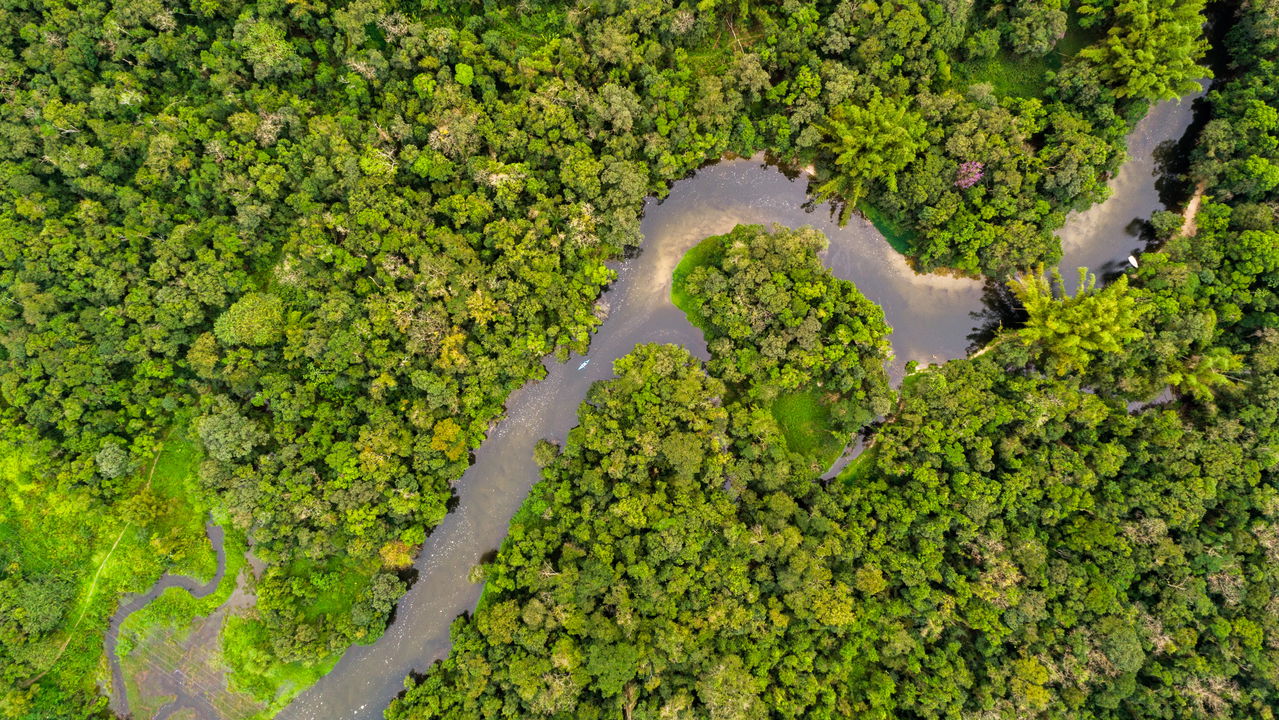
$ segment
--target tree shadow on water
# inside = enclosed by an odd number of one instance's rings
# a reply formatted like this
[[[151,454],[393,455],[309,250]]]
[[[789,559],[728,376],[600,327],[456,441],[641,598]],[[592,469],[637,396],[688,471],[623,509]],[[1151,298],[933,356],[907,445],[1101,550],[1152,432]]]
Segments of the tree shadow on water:
[[[988,279],[983,290],[983,305],[981,310],[969,313],[975,322],[973,331],[966,336],[969,343],[967,350],[970,354],[979,350],[990,342],[1004,329],[1016,329],[1023,325],[1027,316],[1020,303],[1006,283]]]

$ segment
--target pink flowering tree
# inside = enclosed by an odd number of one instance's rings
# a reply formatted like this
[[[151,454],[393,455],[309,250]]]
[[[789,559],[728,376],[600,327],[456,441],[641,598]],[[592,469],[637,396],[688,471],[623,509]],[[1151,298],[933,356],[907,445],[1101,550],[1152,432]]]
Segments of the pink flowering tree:
[[[982,180],[984,176],[984,163],[977,161],[969,161],[962,164],[957,171],[956,178],[954,185],[962,189],[967,189],[972,187]]]

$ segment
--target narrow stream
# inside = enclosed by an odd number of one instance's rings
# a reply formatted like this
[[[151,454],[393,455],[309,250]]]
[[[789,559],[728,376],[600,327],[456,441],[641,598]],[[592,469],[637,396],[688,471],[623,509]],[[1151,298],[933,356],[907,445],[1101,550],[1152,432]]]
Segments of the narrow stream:
[[[563,363],[547,362],[547,377],[510,395],[506,417],[493,429],[457,487],[460,502],[428,538],[416,562],[419,579],[398,604],[394,622],[375,644],[350,648],[334,669],[277,716],[288,720],[377,719],[411,672],[423,670],[449,652],[449,625],[459,615],[473,610],[482,588],[465,580],[470,569],[503,541],[510,520],[539,476],[531,451],[541,437],[561,442],[575,422],[577,409],[591,383],[611,376],[611,362],[643,342],[677,343],[703,359],[708,356],[702,336],[669,301],[671,274],[682,255],[704,236],[727,232],[740,223],[776,223],[792,227],[811,225],[824,231],[831,241],[823,261],[838,276],[853,281],[867,297],[881,306],[894,330],[891,339],[895,355],[889,373],[898,380],[908,359],[932,364],[965,355],[984,309],[982,281],[914,273],[868,222],[855,217],[843,228],[832,221],[825,205],[806,213],[806,181],[793,181],[756,159],[719,162],[674,185],[667,200],[648,203],[642,227],[645,239],[641,254],[619,266],[619,277],[602,299],[610,314],[592,340],[588,355]],[[1155,185],[1155,146],[1182,136],[1191,121],[1191,98],[1156,105],[1130,136],[1130,160],[1111,182],[1115,193],[1107,202],[1071,217],[1062,233],[1064,274],[1069,278],[1078,264],[1102,269],[1123,263],[1141,245],[1133,225],[1161,207]]]
[[[147,593],[135,596],[122,603],[112,617],[105,638],[105,650],[112,672],[111,710],[121,717],[130,717],[130,712],[125,680],[116,651],[121,626],[128,617],[154,600],[170,588],[182,588],[198,599],[207,596],[216,590],[224,577],[226,566],[223,528],[208,520],[204,529],[216,553],[216,570],[212,579],[202,584],[195,578],[183,575],[164,574]],[[216,717],[216,711],[201,697],[187,692],[183,671],[177,667],[170,669],[167,687],[175,696],[175,700],[163,707],[157,718],[162,718],[183,707],[193,708],[203,717]]]

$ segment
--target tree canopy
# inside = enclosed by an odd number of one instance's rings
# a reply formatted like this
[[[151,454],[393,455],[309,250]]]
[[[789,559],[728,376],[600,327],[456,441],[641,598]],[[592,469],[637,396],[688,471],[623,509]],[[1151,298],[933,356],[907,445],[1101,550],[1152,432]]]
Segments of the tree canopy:
[[[1055,291],[1040,268],[1012,284],[1028,316],[977,356],[911,374],[863,454],[834,482],[814,482],[779,445],[775,430],[726,360],[751,338],[768,338],[768,323],[744,322],[787,278],[745,284],[729,293],[730,248],[770,247],[761,228],[741,228],[719,239],[696,270],[683,265],[681,304],[713,340],[705,372],[673,348],[644,347],[618,364],[618,378],[598,384],[561,452],[545,454],[544,476],[485,575],[489,583],[477,614],[454,623],[454,651],[410,685],[386,714],[392,720],[486,717],[893,718],[1271,718],[1279,700],[1279,530],[1279,322],[1275,310],[1277,193],[1234,194],[1222,165],[1257,150],[1241,142],[1227,154],[1204,151],[1221,139],[1205,132],[1188,175],[1229,199],[1202,205],[1193,238],[1166,224],[1163,249],[1145,254],[1140,268],[1102,289],[1086,281],[1074,297]],[[1249,4],[1231,40],[1238,74],[1211,95],[1209,122],[1233,123],[1255,109],[1236,100],[1276,86],[1269,55],[1279,18],[1266,4]],[[719,392],[694,441],[685,422],[689,406]],[[700,462],[662,463],[662,452],[671,444],[700,449]]]
[[[927,144],[925,138],[926,127],[921,116],[912,112],[905,106],[876,96],[865,106],[847,104],[834,108],[823,131],[828,137],[825,146],[833,154],[834,176],[816,189],[817,198],[835,199],[843,204],[842,219],[846,220],[851,211],[866,197],[874,182],[879,181],[891,192],[898,192],[897,175],[910,164]]]
[[[0,553],[0,714],[25,718],[102,713],[95,676],[110,603],[190,560],[205,509],[251,540],[266,568],[256,584],[257,609],[235,631],[256,643],[235,662],[321,667],[352,644],[377,638],[410,577],[404,565],[448,510],[454,486],[512,391],[544,375],[543,359],[586,350],[613,262],[640,245],[643,202],[698,167],[731,152],[815,168],[814,192],[893,223],[916,267],[1008,278],[1060,255],[1053,232],[1069,212],[1101,199],[1124,154],[1124,137],[1152,100],[1189,89],[1203,51],[1199,2],[893,0],[889,2],[608,1],[499,3],[356,0],[329,3],[29,0],[0,7],[0,14],[0,381],[5,446],[39,448],[40,462],[8,474]],[[726,387],[729,487],[776,504],[778,578],[758,580],[778,609],[823,601],[759,646],[782,657],[846,610],[843,584],[875,597],[896,597],[890,569],[839,568],[827,549],[791,558],[810,522],[799,508],[815,472],[779,435],[778,406],[802,394],[829,410],[839,439],[890,407],[882,377],[883,317],[850,287],[819,271],[812,234],[746,231],[767,257],[728,247],[724,266],[700,272],[695,291],[723,326],[707,325],[716,359],[679,382]],[[1201,244],[1177,238],[1133,280],[1142,333],[1068,367],[1109,398],[1144,398],[1172,383],[1196,412],[1262,413],[1229,405],[1268,361],[1261,339],[1275,326],[1273,205],[1276,177],[1273,7],[1247,2],[1229,36],[1233,78],[1212,94],[1213,111],[1190,172],[1211,189],[1199,222]],[[828,657],[816,651],[782,661],[727,644],[677,683],[670,700],[726,717],[775,705],[839,714],[847,709],[807,669]],[[645,646],[613,637],[582,658],[596,700],[634,692]],[[655,474],[713,478],[700,449],[715,433],[692,424],[662,441]],[[157,496],[147,475],[172,434],[183,436],[198,487],[177,482]],[[123,527],[126,568],[81,606],[79,597]],[[1069,339],[1044,336],[1046,353],[1007,343],[1006,367],[1033,374]],[[1071,314],[1127,295],[1104,290],[1045,312]],[[750,540],[717,538],[735,556],[767,522],[737,518]],[[768,673],[795,678],[792,701],[769,696]],[[38,673],[60,645],[75,653],[65,672]],[[891,695],[894,679],[878,675],[855,687]],[[66,552],[12,539],[34,533],[63,542]],[[650,372],[687,361],[648,350]],[[625,468],[635,448],[619,445],[608,458]],[[689,496],[717,509],[724,503],[707,488]],[[63,498],[54,516],[29,498]],[[734,503],[725,514],[761,512],[757,502]],[[812,527],[845,522],[832,510]],[[743,619],[730,613],[712,635]],[[550,672],[530,665],[524,680]]]
[[[1081,58],[1094,63],[1099,75],[1114,84],[1116,96],[1155,101],[1173,99],[1196,89],[1198,80],[1209,76],[1208,70],[1199,63],[1209,46],[1201,31],[1206,0],[1124,0],[1114,6],[1114,21],[1104,42],[1081,51]]]
[[[693,322],[703,330],[712,354],[709,371],[732,385],[746,388],[753,396],[771,400],[775,393],[817,387],[878,414],[887,410],[888,387],[884,366],[890,353],[886,337],[889,332],[882,310],[865,298],[851,282],[836,277],[823,267],[816,253],[826,249],[826,237],[812,228],[793,230],[779,227],[739,226],[726,235],[707,238],[699,249],[707,260],[676,279],[672,293],[689,298],[684,308]]]

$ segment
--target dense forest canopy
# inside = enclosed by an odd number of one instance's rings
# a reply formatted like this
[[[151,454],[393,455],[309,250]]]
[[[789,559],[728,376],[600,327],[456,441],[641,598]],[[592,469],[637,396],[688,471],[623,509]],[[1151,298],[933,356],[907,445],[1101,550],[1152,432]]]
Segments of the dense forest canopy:
[[[676,345],[642,345],[613,366],[618,378],[594,385],[563,448],[542,447],[543,479],[523,506],[495,562],[487,568],[485,593],[478,614],[454,624],[454,651],[390,710],[388,717],[614,717],[620,710],[633,717],[679,716],[705,707],[713,718],[757,717],[771,709],[786,717],[821,717],[832,705],[822,686],[836,681],[789,650],[811,645],[817,632],[826,648],[839,645],[838,629],[851,618],[853,584],[832,572],[841,554],[820,532],[835,528],[837,517],[812,517],[801,527],[784,520],[800,509],[816,478],[802,454],[790,452],[767,408],[776,394],[826,379],[855,404],[886,393],[883,316],[850,283],[833,278],[816,260],[823,239],[814,231],[746,226],[705,241],[692,255],[700,261],[676,284],[692,317],[704,327],[713,356],[706,368]],[[794,677],[798,686],[765,694],[761,678],[775,671]],[[845,417],[832,423],[846,439],[854,428]],[[743,371],[743,362],[761,363],[762,368]]]
[[[887,411],[888,382],[883,367],[890,353],[882,310],[862,296],[853,283],[835,277],[820,264],[817,253],[826,248],[826,238],[817,230],[739,226],[728,234],[705,239],[691,254],[695,262],[677,267],[672,293],[678,305],[685,309],[691,322],[704,331],[712,357],[708,370],[725,381],[744,388],[760,399],[771,400],[780,392],[819,388],[847,403],[850,414],[858,406],[874,415]]]
[[[255,663],[319,664],[383,631],[415,549],[447,512],[454,484],[513,390],[543,375],[542,358],[586,349],[613,261],[638,244],[643,199],[726,151],[816,166],[815,194],[895,228],[915,266],[1009,279],[1060,256],[1053,233],[1069,211],[1103,199],[1127,132],[1153,101],[1188,92],[1204,76],[1203,0],[585,1],[571,4],[369,0],[315,3],[12,0],[0,11],[0,405],[5,492],[0,521],[0,715],[19,719],[104,714],[95,681],[105,620],[115,599],[171,569],[198,569],[199,525],[206,510],[251,539],[266,568],[256,586]],[[1260,716],[1273,704],[1267,618],[1255,607],[1269,586],[1272,379],[1275,369],[1276,9],[1248,0],[1230,22],[1228,79],[1215,90],[1189,177],[1208,193],[1192,241],[1162,217],[1168,244],[1125,285],[1058,302],[1039,285],[1040,311],[987,356],[914,379],[894,411],[883,376],[883,315],[852,288],[818,271],[813,234],[735,230],[750,239],[689,279],[689,293],[717,313],[705,326],[715,357],[704,369],[674,348],[640,348],[583,412],[580,428],[552,463],[524,521],[588,496],[608,517],[544,518],[532,545],[560,561],[567,536],[617,522],[615,537],[576,559],[597,584],[614,577],[606,551],[634,561],[614,589],[593,583],[533,607],[538,582],[494,563],[486,603],[444,669],[433,671],[395,713],[535,712],[643,713],[915,713],[1179,713],[1182,706]],[[822,486],[776,408],[804,390],[828,405],[839,436],[886,412],[883,434],[853,477]],[[1117,538],[1138,512],[1162,521],[1169,545],[1151,544],[1199,596],[1169,598],[1150,574],[1072,544],[1083,530]],[[873,551],[861,547],[871,505],[919,492],[931,503],[950,485],[978,511],[917,504],[939,547],[905,568],[914,520],[893,517]],[[1024,601],[973,593],[984,559],[1014,565],[1033,606],[1018,623],[998,617]],[[655,581],[682,553],[640,539],[663,531],[723,563],[686,586]],[[1085,589],[1018,555],[1079,552],[1067,570],[1113,578],[1084,612],[1075,607]],[[524,632],[516,675],[458,690],[483,675],[507,632]],[[1055,487],[1055,524],[1036,527],[1026,518],[1049,511],[1038,494],[992,500],[986,482]],[[652,446],[588,436],[591,428],[653,421]],[[1164,512],[1129,506],[1185,480],[1203,492]],[[1122,402],[1147,399],[1167,385],[1183,398],[1173,409],[1126,418]],[[1150,648],[1138,605],[1176,640],[1170,656]],[[793,306],[762,324],[726,311],[764,309],[784,294]],[[962,397],[991,415],[980,423],[945,403]],[[659,652],[643,637],[673,624],[681,628]],[[912,636],[907,621],[927,609],[936,627]],[[679,618],[691,607],[714,613],[703,627]],[[1069,324],[1109,312],[1088,337]],[[554,658],[536,638],[571,638]],[[767,257],[757,266],[733,258],[749,246]],[[642,396],[656,422],[623,403]],[[767,622],[745,606],[769,597]],[[1010,407],[1023,391],[1045,408]]]
[[[582,408],[581,424],[548,466],[487,575],[486,595],[474,617],[456,621],[452,655],[416,680],[386,715],[391,718],[546,717],[702,718],[825,717],[1272,718],[1279,703],[1279,487],[1279,333],[1274,295],[1279,269],[1279,184],[1264,179],[1275,156],[1279,80],[1272,58],[1279,47],[1279,10],[1248,3],[1227,38],[1232,75],[1209,95],[1210,118],[1186,175],[1208,197],[1192,223],[1170,213],[1153,219],[1164,249],[1143,256],[1140,270],[1102,289],[1086,281],[1073,297],[1056,291],[1040,269],[1010,282],[1027,315],[1023,327],[1006,330],[979,356],[913,374],[863,456],[834,482],[816,483],[796,470],[768,426],[748,422],[759,394],[733,390],[737,342],[712,342],[707,381],[725,380],[727,448],[716,426],[702,430],[696,501],[671,502],[677,470],[654,452],[662,440],[636,436],[629,455],[645,463],[601,486],[593,442],[602,427],[653,427],[655,417],[684,416],[701,395],[658,393],[673,365],[654,366],[643,379],[633,369],[658,352],[675,355],[686,374],[688,357],[666,348],[639,348]],[[741,286],[720,327],[699,313],[705,305],[676,296],[711,339],[725,334],[792,278]],[[675,284],[720,293],[726,282],[710,271],[692,270]],[[711,245],[721,251],[739,237],[765,238],[759,228],[740,228]],[[685,537],[696,543],[696,559],[680,557]],[[782,374],[758,373],[761,382],[779,383]],[[1167,386],[1173,399],[1148,403]]]

